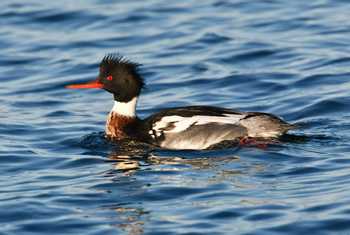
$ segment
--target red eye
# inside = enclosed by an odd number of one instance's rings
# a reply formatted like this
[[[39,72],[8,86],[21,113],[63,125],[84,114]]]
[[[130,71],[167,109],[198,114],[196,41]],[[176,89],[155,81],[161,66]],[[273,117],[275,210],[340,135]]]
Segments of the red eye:
[[[114,80],[113,79],[113,78],[110,74],[109,77],[108,75],[106,79],[110,81]]]

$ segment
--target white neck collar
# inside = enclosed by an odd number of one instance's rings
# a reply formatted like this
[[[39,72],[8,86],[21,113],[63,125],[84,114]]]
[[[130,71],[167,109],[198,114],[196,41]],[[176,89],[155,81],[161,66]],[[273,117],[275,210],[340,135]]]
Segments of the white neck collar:
[[[137,97],[134,97],[133,99],[128,102],[122,102],[114,101],[114,105],[111,111],[112,112],[116,113],[123,116],[131,117],[135,117],[137,100]]]

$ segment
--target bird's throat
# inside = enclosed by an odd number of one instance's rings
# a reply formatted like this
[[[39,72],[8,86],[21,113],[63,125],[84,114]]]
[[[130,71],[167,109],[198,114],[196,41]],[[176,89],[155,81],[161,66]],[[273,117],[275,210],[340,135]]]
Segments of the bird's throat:
[[[111,111],[111,113],[113,112],[118,114],[122,116],[131,117],[135,117],[136,115],[136,111],[137,97],[134,97],[134,98],[127,102],[124,102],[114,101],[114,105]]]
[[[137,97],[134,97],[133,99],[128,102],[121,102],[115,101],[114,105],[112,109],[107,118],[106,126],[106,130],[105,131],[108,138],[115,139],[123,139],[127,137],[128,135],[124,132],[126,132],[126,127],[136,121],[136,111]]]

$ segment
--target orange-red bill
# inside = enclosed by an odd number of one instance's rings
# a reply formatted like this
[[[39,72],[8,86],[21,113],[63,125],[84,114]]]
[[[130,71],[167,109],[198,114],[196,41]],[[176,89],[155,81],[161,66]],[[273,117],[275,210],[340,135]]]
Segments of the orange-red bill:
[[[65,86],[66,88],[73,89],[81,89],[98,88],[103,88],[103,84],[98,81],[94,81],[90,82],[82,84],[74,84]]]

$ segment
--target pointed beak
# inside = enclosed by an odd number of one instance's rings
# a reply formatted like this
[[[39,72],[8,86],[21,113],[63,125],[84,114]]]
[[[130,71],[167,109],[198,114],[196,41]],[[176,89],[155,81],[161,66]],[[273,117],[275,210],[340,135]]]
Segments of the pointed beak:
[[[87,83],[79,84],[74,84],[65,86],[65,88],[74,89],[81,89],[98,88],[103,88],[103,84],[98,81],[99,80],[95,80]]]

